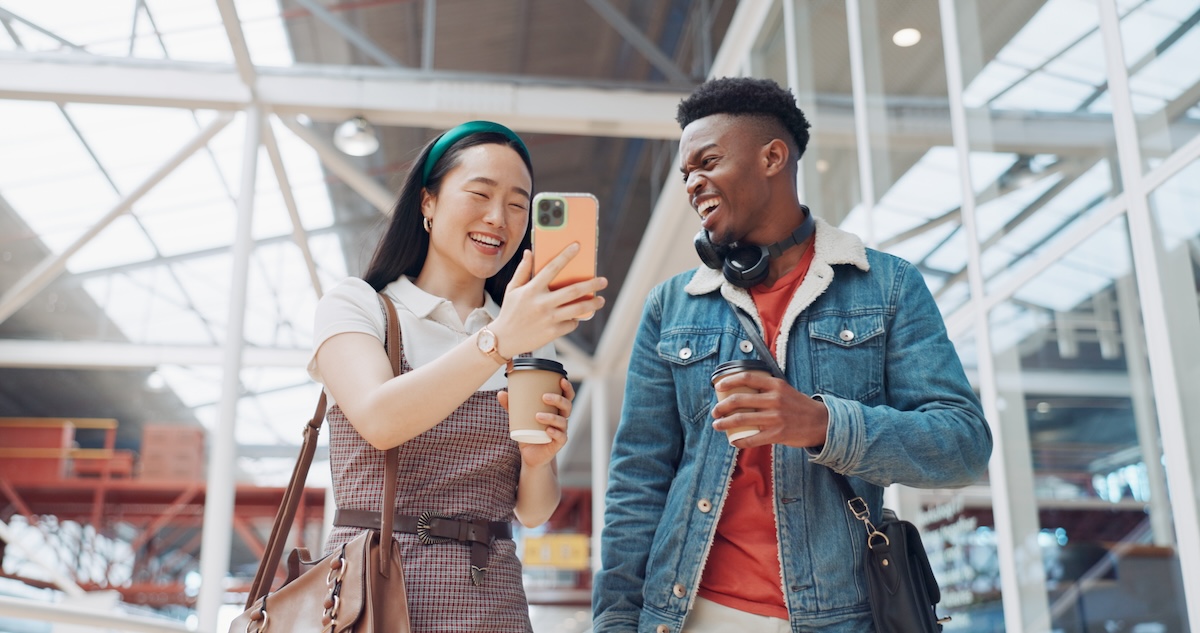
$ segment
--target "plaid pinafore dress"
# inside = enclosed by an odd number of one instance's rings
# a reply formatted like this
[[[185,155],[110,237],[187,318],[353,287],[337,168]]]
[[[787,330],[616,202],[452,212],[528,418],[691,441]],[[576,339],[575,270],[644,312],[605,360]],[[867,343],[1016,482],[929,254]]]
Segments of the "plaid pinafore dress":
[[[507,414],[496,399],[496,391],[477,391],[443,422],[400,446],[396,513],[418,516],[427,511],[453,519],[513,520],[521,458],[517,444],[509,438]],[[511,632],[528,633],[532,631],[519,562],[512,539],[493,539],[483,585],[473,585],[470,575],[470,546],[456,541],[422,545],[415,534],[393,533],[401,548],[413,632]],[[335,403],[326,418],[330,429],[330,460],[335,500],[338,508],[379,511],[384,472],[384,452],[374,448],[359,435]],[[330,553],[362,532],[362,528],[334,526],[324,550]],[[401,372],[412,371],[401,346]]]

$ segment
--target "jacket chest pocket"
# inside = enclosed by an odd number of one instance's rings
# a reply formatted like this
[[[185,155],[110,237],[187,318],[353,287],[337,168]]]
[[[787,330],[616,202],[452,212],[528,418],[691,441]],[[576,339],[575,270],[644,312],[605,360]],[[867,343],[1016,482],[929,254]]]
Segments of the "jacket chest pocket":
[[[808,328],[812,354],[812,370],[816,392],[865,403],[879,396],[882,390],[886,334],[883,313],[851,315],[822,315],[810,321]]]
[[[715,333],[678,332],[664,334],[658,343],[657,350],[659,357],[668,363],[674,376],[679,410],[686,419],[694,421],[707,418],[715,401],[710,378],[718,363],[720,335]]]

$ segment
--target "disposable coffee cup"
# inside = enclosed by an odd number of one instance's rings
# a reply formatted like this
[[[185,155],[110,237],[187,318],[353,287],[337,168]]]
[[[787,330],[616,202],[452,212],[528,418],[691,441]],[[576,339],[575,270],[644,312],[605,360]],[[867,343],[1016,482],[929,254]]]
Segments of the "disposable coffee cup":
[[[524,357],[513,358],[506,375],[508,382],[508,406],[510,426],[510,437],[517,442],[535,444],[545,444],[551,441],[544,425],[535,420],[535,413],[542,412],[557,414],[559,409],[543,402],[543,395],[548,393],[561,394],[560,379],[567,376],[567,372],[561,363],[547,359]]]
[[[728,361],[720,364],[711,375],[711,380],[719,402],[731,395],[739,393],[757,393],[756,390],[746,387],[739,387],[724,391],[716,388],[716,384],[721,380],[727,377],[744,372],[754,372],[761,373],[768,377],[771,377],[771,370],[768,364],[760,360],[751,359]],[[727,437],[730,444],[737,440],[757,434],[761,430],[755,427],[735,427],[727,430]],[[735,412],[751,412],[755,409],[744,409],[735,410]]]

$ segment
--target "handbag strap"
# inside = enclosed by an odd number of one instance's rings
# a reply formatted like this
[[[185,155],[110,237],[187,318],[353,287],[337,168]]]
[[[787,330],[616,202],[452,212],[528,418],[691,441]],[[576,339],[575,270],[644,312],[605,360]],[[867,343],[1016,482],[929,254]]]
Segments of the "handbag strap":
[[[749,337],[760,359],[768,364],[773,375],[777,378],[786,379],[784,374],[773,355],[769,350],[757,326],[747,314],[732,302],[727,300],[731,308]],[[869,509],[863,499],[855,493],[847,478],[842,474],[830,469],[834,480],[856,518],[865,522],[868,527],[868,532],[873,532],[874,528],[869,521]]]
[[[314,414],[305,427],[302,447],[278,511],[268,540],[264,550],[264,557],[257,570],[248,595],[246,605],[247,610],[260,598],[269,593],[272,579],[281,559],[285,541],[293,524],[308,473],[315,455],[319,433],[327,411],[327,397],[323,387]],[[383,534],[391,534],[395,503],[395,494],[398,469],[398,447],[393,447],[385,453],[385,481],[383,501]],[[394,375],[400,374],[399,329],[398,320],[394,305],[386,295],[378,293],[387,315],[387,333],[385,344]],[[384,575],[388,575],[391,547],[380,547],[381,570]]]

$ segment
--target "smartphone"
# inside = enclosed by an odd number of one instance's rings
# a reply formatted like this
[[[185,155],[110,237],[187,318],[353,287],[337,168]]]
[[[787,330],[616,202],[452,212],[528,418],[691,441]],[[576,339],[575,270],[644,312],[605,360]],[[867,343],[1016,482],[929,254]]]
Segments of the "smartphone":
[[[551,290],[596,277],[597,271],[598,221],[598,200],[593,194],[583,193],[541,192],[534,197],[532,239],[533,269],[534,275],[573,242],[578,242],[582,249],[550,283]],[[580,299],[588,299],[592,295]]]

